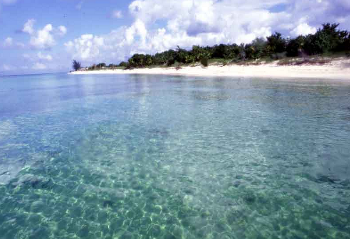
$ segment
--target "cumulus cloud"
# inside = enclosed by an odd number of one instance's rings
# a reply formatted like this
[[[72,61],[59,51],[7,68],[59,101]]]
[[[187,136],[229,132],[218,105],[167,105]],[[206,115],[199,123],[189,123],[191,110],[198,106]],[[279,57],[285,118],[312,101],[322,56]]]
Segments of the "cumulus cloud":
[[[299,0],[268,0],[264,1],[250,0],[243,1],[235,0],[203,0],[199,1],[187,0],[135,0],[129,6],[129,11],[135,21],[129,26],[124,26],[105,35],[95,36],[91,34],[82,36],[65,44],[68,52],[73,56],[81,60],[92,61],[99,59],[117,61],[124,60],[134,53],[154,53],[174,48],[178,45],[183,48],[190,48],[194,45],[211,45],[223,43],[248,43],[257,38],[270,36],[275,30],[281,32],[286,36],[313,33],[325,22],[334,22],[341,18],[348,25],[350,5],[349,1],[343,0],[315,0],[311,1]],[[277,5],[284,6],[281,10],[273,10]],[[98,43],[93,39],[99,39]],[[345,27],[349,30],[349,25]]]
[[[7,71],[15,70],[15,67],[7,64],[3,64],[2,66],[2,70]]]
[[[45,65],[41,63],[35,63],[32,67],[33,70],[42,70],[47,69],[46,65]]]
[[[33,28],[35,21],[34,19],[29,19],[24,25],[23,29],[21,30],[24,32],[29,34],[33,34],[34,32],[34,28]]]
[[[59,26],[57,30],[57,34],[62,37],[63,36],[67,33],[67,28],[66,27],[61,25],[62,26]]]
[[[344,29],[350,29],[350,0],[319,0],[315,1],[295,0],[289,0],[288,11],[292,13],[291,21],[300,24],[299,19],[304,18],[308,18],[307,24],[314,27],[319,27],[323,23],[329,22],[333,23],[336,22],[340,23],[340,27]],[[342,22],[338,21],[340,20],[345,20]]]
[[[81,37],[66,43],[66,47],[73,57],[83,60],[92,60],[101,57],[116,59],[115,61],[125,59],[134,53],[153,53],[163,51],[178,46],[188,48],[194,45],[210,45],[222,43],[249,42],[258,37],[264,37],[271,34],[271,30],[270,26],[274,20],[286,17],[284,14],[276,13],[271,13],[266,9],[261,8],[271,7],[286,0],[269,0],[262,3],[255,1],[242,2],[229,0],[216,1],[212,0],[195,1],[189,0],[171,0],[167,1],[155,0],[149,0],[147,1],[134,1],[130,4],[129,9],[131,15],[135,18],[133,23],[128,27],[123,27],[108,34],[100,36],[94,36],[94,38],[100,38],[104,41],[104,45],[99,45],[92,42],[92,37],[87,41],[83,34]],[[156,21],[163,22],[164,27],[158,28],[153,27]],[[259,16],[262,21],[251,21]]]
[[[6,47],[11,47],[13,44],[13,39],[11,37],[7,37],[4,41],[3,46]]]
[[[125,33],[125,39],[128,45],[132,44],[134,42],[136,37],[140,37],[139,38],[143,46],[145,45],[146,41],[147,34],[147,30],[145,25],[144,22],[139,19],[137,19],[132,26],[127,29]]]
[[[68,51],[74,52],[73,57],[76,58],[84,60],[91,60],[96,57],[99,56],[100,52],[100,48],[104,45],[104,39],[101,37],[95,36],[91,34],[85,34],[87,35],[83,35],[79,38],[74,40],[75,41],[70,41],[64,44]]]
[[[53,28],[51,24],[47,24],[43,29],[39,30],[36,34],[31,36],[30,41],[30,45],[35,48],[41,49],[45,49],[53,47],[56,43],[52,34]]]
[[[318,30],[314,27],[309,26],[307,23],[301,23],[290,32],[293,35],[291,36],[297,37],[295,36],[304,35],[313,34]]]
[[[52,59],[53,59],[51,55],[49,54],[46,55],[41,53],[40,51],[37,55],[38,59],[43,60],[52,61]]]
[[[41,52],[39,52],[35,54],[30,54],[26,53],[22,54],[23,59],[28,62],[33,63],[47,63],[52,61],[53,59],[52,55],[43,53]]]
[[[112,16],[113,18],[117,18],[118,19],[123,18],[123,15],[121,11],[119,10],[115,10],[114,12],[113,10]]]
[[[64,26],[60,26],[56,28],[55,28],[50,24],[45,25],[44,28],[40,29],[37,32],[34,28],[35,20],[33,19],[29,19],[24,25],[22,32],[27,33],[30,35],[30,43],[29,41],[30,46],[36,49],[48,49],[56,45],[56,42],[54,36],[56,35],[61,37],[65,35],[67,32],[67,28]]]
[[[7,37],[4,41],[0,43],[0,47],[7,48],[14,48],[12,47],[24,48],[25,46],[24,44],[20,42],[16,42],[13,38],[9,37]]]
[[[20,48],[25,48],[25,44],[24,44],[20,42],[16,42],[16,46]]]

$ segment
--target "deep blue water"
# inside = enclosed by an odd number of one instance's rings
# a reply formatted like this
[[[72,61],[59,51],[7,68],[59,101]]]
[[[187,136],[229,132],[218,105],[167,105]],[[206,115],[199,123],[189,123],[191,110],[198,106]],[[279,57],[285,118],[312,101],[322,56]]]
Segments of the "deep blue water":
[[[0,238],[350,238],[350,85],[322,82],[278,81],[259,79],[212,78],[130,75],[94,75],[79,76],[59,74],[4,77],[0,79]]]

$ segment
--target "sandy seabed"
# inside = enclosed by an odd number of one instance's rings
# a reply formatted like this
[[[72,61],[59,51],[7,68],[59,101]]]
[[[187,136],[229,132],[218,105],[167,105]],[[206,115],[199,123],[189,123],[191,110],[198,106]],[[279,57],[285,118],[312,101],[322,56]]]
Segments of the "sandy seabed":
[[[214,65],[207,67],[197,66],[181,67],[179,70],[173,67],[167,68],[143,68],[127,70],[115,69],[117,70],[108,70],[80,71],[72,72],[69,74],[150,74],[173,75],[195,76],[230,77],[258,77],[267,78],[290,79],[329,80],[350,83],[350,59],[343,58],[334,60],[327,64],[321,65],[278,65],[276,61],[269,64],[251,65],[230,65],[222,66]]]

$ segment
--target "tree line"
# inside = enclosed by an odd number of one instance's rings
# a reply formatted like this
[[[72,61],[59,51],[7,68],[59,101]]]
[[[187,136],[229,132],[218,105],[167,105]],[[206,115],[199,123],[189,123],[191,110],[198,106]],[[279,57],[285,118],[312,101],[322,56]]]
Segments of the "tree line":
[[[138,68],[158,65],[171,66],[176,63],[189,64],[197,62],[201,62],[204,66],[208,66],[208,60],[213,59],[222,59],[233,62],[261,59],[265,58],[276,59],[280,59],[286,57],[299,57],[329,53],[335,53],[342,52],[349,56],[350,50],[350,32],[338,29],[339,24],[334,24],[326,23],[314,34],[310,34],[305,36],[301,35],[295,38],[284,38],[281,34],[277,32],[266,38],[257,38],[248,44],[223,44],[203,47],[199,46],[194,46],[188,50],[178,47],[174,51],[173,49],[152,55],[146,54],[135,54],[129,58],[127,62],[122,62],[118,65],[111,64],[108,66],[104,63],[88,67],[91,69],[97,69],[105,67],[113,68],[117,67],[122,68]]]

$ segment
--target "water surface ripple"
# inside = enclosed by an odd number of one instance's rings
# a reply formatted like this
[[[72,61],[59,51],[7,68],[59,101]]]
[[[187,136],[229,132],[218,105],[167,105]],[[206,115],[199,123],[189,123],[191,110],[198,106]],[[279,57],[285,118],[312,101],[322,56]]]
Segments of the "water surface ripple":
[[[207,78],[131,75],[101,76],[72,76],[60,74],[8,77],[0,77],[0,218],[0,238],[350,238],[350,86],[320,82],[278,81],[257,79]]]

